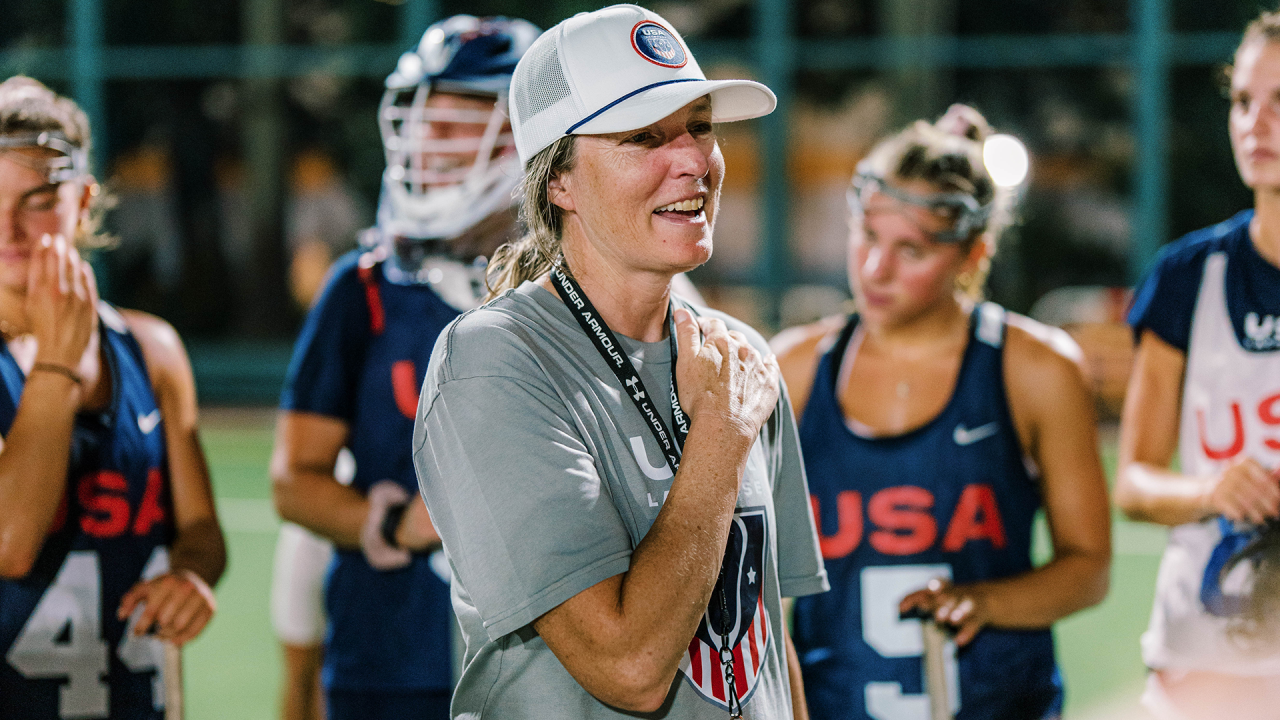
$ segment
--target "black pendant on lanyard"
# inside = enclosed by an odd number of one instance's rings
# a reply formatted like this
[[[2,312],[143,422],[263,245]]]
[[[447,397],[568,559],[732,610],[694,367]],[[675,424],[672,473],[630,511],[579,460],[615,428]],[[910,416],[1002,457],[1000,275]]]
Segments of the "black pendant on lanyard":
[[[671,390],[670,397],[674,434],[668,431],[666,424],[657,411],[638,373],[620,345],[616,337],[576,282],[557,267],[549,274],[560,291],[560,297],[625,389],[661,447],[673,473],[678,471],[681,454],[688,432],[688,420],[679,403],[675,369],[677,357],[676,331],[670,302],[667,313],[668,334],[671,351]],[[742,719],[742,706],[738,695],[728,631],[729,619],[722,564],[718,585],[721,619],[719,656],[725,680],[727,704],[731,720]]]

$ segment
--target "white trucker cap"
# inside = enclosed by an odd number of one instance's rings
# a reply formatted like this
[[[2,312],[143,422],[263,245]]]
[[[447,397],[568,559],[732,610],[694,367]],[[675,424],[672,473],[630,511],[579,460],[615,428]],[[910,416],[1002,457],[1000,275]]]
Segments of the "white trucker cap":
[[[712,95],[713,122],[739,121],[766,115],[776,107],[776,96],[762,84],[747,80],[707,80],[680,35],[659,15],[636,5],[619,4],[566,19],[540,36],[520,60],[513,73],[510,95],[511,124],[522,164],[564,135],[613,133],[642,128],[665,117],[701,96]]]

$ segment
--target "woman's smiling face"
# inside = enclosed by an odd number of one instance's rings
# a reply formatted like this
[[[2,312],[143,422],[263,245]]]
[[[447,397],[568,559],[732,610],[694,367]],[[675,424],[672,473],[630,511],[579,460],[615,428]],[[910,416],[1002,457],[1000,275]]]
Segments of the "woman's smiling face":
[[[563,243],[570,257],[590,245],[595,252],[630,270],[675,274],[704,264],[712,254],[712,232],[725,165],[711,123],[711,102],[704,96],[647,127],[621,133],[578,136],[576,162],[571,170],[550,181],[550,200],[565,211]]]

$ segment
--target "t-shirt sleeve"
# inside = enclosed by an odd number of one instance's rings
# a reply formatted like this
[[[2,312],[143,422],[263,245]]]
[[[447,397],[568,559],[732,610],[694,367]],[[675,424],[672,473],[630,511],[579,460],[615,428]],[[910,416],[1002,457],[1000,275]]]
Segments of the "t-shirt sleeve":
[[[364,352],[370,334],[368,309],[361,283],[356,274],[354,260],[345,258],[336,264],[324,289],[309,313],[295,345],[281,397],[281,410],[315,413],[352,422],[355,412],[355,393],[364,359]]]
[[[1169,345],[1186,353],[1188,348],[1191,324],[1204,266],[1205,252],[1195,252],[1180,242],[1165,249],[1150,272],[1136,289],[1127,320],[1133,330],[1135,342],[1140,341],[1143,331],[1149,329]]]
[[[810,504],[806,478],[795,419],[785,385],[783,384],[777,409],[769,422],[773,444],[774,479],[773,488],[775,512],[777,519],[779,589],[783,597],[796,597],[821,593],[830,589],[820,551],[819,540]]]
[[[429,371],[414,437],[413,457],[423,495],[462,585],[473,602],[492,641],[529,624],[586,588],[628,570],[632,548],[630,537],[587,448],[562,401],[547,381],[533,373],[510,376],[477,376],[433,382],[440,374]]]

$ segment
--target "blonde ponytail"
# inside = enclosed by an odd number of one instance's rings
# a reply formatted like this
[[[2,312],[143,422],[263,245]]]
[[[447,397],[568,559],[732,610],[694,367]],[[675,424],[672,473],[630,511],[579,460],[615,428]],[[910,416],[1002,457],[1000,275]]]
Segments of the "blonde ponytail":
[[[527,164],[521,186],[522,198],[520,209],[520,218],[527,232],[519,239],[501,246],[495,253],[486,270],[486,281],[489,291],[486,301],[529,280],[533,280],[550,271],[561,255],[560,243],[563,226],[563,210],[550,201],[549,183],[561,174],[571,170],[576,160],[576,136],[566,135],[536,154]]]

